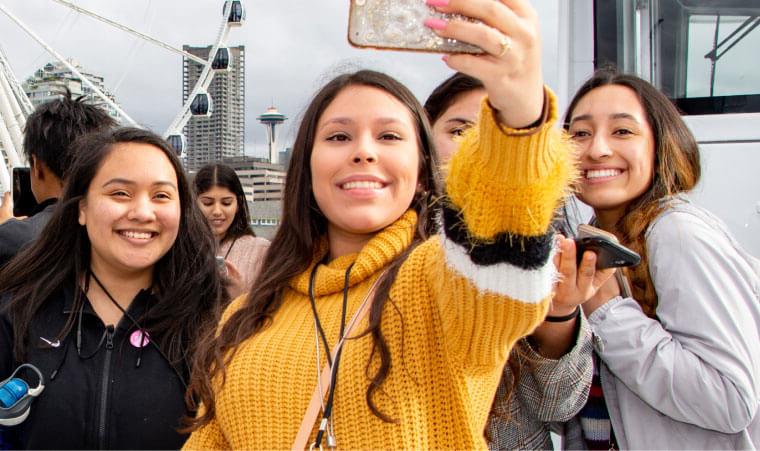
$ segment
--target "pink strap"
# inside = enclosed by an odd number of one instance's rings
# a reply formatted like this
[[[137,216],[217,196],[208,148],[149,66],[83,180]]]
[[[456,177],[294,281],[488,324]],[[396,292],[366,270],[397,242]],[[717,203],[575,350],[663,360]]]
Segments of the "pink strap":
[[[321,399],[325,396],[330,384],[331,370],[329,363],[326,363],[320,374],[322,393],[320,393],[320,383],[316,386],[304,416],[302,423],[293,443],[292,448],[293,451],[302,451],[308,448],[308,441],[317,418],[321,409]],[[366,315],[372,303],[372,297],[377,288],[379,282],[385,274],[386,270],[378,277],[370,288],[355,314],[347,325],[344,335],[333,350],[332,356],[333,362],[337,353],[343,345],[346,337],[348,337],[355,324],[359,323]]]

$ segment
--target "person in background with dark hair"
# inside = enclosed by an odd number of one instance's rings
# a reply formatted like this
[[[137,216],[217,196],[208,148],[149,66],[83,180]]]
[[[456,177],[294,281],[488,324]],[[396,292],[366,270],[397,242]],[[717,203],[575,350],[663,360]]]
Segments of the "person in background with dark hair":
[[[531,335],[518,341],[505,366],[491,411],[485,433],[490,449],[553,449],[550,433],[553,422],[564,422],[574,417],[586,402],[592,378],[592,357],[591,330],[578,305],[592,296],[597,288],[612,275],[614,270],[595,271],[592,260],[583,260],[580,267],[576,268],[576,254],[573,240],[560,238],[559,246],[562,251],[554,258],[561,277],[555,288],[555,293],[548,316]],[[487,93],[481,81],[462,73],[455,73],[433,90],[424,105],[430,119],[436,150],[444,167],[467,132],[477,125],[479,109]],[[571,232],[563,227],[557,231],[567,234]]]
[[[231,167],[221,164],[210,164],[202,167],[194,177],[194,187],[199,207],[207,219],[218,244],[217,257],[224,258],[229,285],[227,289],[231,299],[249,291],[260,270],[264,256],[270,244],[268,240],[256,236],[251,228],[246,198],[239,178]]]
[[[554,237],[549,228],[553,213],[576,173],[570,147],[552,123],[557,118],[555,96],[543,86],[537,15],[526,0],[453,2],[439,9],[481,19],[482,23],[434,19],[425,22],[442,36],[470,42],[488,51],[482,55],[448,55],[445,60],[452,69],[467,69],[485,81],[490,103],[484,103],[477,136],[463,143],[449,170],[444,197],[439,190],[438,167],[425,112],[412,93],[399,82],[379,72],[363,71],[338,76],[320,89],[303,114],[287,176],[282,221],[251,293],[230,303],[219,329],[208,337],[194,367],[191,391],[202,404],[186,449],[377,449],[470,449],[486,447],[483,432],[494,393],[511,347],[543,320],[549,307],[555,271],[551,259]]]
[[[700,180],[700,159],[697,143],[670,100],[655,87],[636,76],[618,73],[611,68],[597,71],[576,93],[565,115],[565,127],[576,144],[580,158],[579,199],[594,209],[594,225],[615,234],[621,243],[642,255],[641,264],[627,271],[631,285],[611,279],[583,306],[595,335],[595,378],[588,404],[568,429],[568,448],[577,449],[760,449],[760,286],[756,263],[735,241],[721,221],[685,196]]]
[[[189,376],[189,362],[206,327],[214,327],[225,292],[214,262],[215,245],[174,150],[160,137],[146,130],[128,128],[90,134],[75,143],[76,158],[58,206],[39,239],[9,262],[0,274],[0,380],[7,378],[18,365],[29,362],[41,370],[47,385],[34,401],[28,419],[4,431],[13,449],[178,449],[187,436],[178,432],[182,417],[187,414],[184,396]]]
[[[11,192],[6,192],[0,212],[0,268],[24,246],[36,238],[51,216],[56,200],[61,196],[63,185],[74,157],[71,146],[75,139],[87,133],[116,126],[115,120],[102,108],[84,102],[82,97],[72,100],[70,91],[66,90],[61,98],[39,105],[27,119],[24,132],[23,151],[31,167],[30,176],[32,193],[39,205],[39,211],[29,218],[17,219],[12,217],[13,210]]]

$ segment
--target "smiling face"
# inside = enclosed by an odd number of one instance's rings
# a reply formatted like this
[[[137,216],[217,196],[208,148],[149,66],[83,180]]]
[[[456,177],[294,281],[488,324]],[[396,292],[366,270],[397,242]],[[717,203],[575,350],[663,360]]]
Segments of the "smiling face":
[[[410,206],[417,188],[420,159],[417,134],[411,112],[397,99],[381,89],[352,84],[341,91],[323,112],[318,122],[310,162],[313,194],[320,209],[326,218],[332,257],[359,250],[373,235],[398,219]],[[333,255],[338,248],[346,250]]]
[[[238,209],[237,197],[229,189],[219,186],[213,186],[208,191],[201,193],[198,197],[198,203],[202,212],[208,221],[217,240],[223,239],[234,219]]]
[[[120,143],[115,145],[102,164],[89,186],[86,196],[79,204],[79,224],[85,226],[91,246],[91,262],[93,270],[99,274],[131,275],[152,271],[153,266],[171,247],[176,239],[180,222],[180,200],[176,173],[169,160],[160,149],[151,145],[139,143]]]
[[[483,89],[476,89],[459,94],[452,104],[440,115],[432,126],[433,137],[436,150],[438,154],[440,163],[446,163],[451,157],[458,147],[459,143],[458,138],[476,122],[478,114],[480,110],[480,104],[487,91]]]
[[[606,85],[592,90],[581,99],[573,110],[568,131],[579,149],[582,175],[579,198],[594,209],[598,215],[602,212],[613,212],[616,219],[622,216],[627,205],[648,190],[653,180],[655,153],[655,139],[645,111],[634,91],[627,87],[618,85]]]

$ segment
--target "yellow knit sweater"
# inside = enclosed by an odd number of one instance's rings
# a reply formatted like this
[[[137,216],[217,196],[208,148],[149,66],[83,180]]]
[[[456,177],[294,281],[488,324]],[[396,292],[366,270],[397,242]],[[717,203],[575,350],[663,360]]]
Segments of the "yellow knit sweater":
[[[466,137],[451,166],[447,182],[449,201],[445,203],[441,234],[416,247],[400,269],[383,312],[382,329],[392,354],[392,368],[376,400],[382,412],[399,421],[386,424],[370,412],[365,399],[372,339],[368,336],[346,342],[341,360],[333,413],[338,448],[347,449],[459,449],[486,448],[483,431],[502,368],[515,341],[533,330],[547,312],[554,272],[551,261],[551,237],[548,231],[551,215],[574,173],[569,149],[558,131],[551,126],[557,116],[554,96],[547,91],[547,121],[532,135],[498,126],[486,101],[478,127]],[[192,434],[185,449],[288,449],[292,445],[317,382],[314,321],[308,297],[310,268],[291,282],[283,303],[270,326],[241,344],[226,371],[226,382],[216,390],[216,415],[212,422]],[[417,217],[411,210],[372,239],[358,254],[342,256],[318,268],[314,288],[319,316],[331,347],[338,339],[346,267],[355,262],[350,275],[347,318],[351,317],[382,270],[412,243]],[[229,307],[226,317],[246,300],[240,298]],[[375,355],[369,374],[373,374],[379,360]],[[367,317],[354,330],[365,330]],[[326,364],[322,346],[320,369]]]

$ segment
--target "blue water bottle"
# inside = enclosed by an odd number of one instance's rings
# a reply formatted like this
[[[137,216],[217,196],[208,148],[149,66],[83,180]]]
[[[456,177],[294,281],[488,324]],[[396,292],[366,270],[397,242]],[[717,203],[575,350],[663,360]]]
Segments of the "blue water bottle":
[[[4,383],[0,388],[0,407],[7,408],[11,407],[28,393],[29,387],[27,383],[21,379],[17,378],[13,378]]]
[[[44,390],[44,379],[40,371],[34,366],[30,364],[23,364],[18,367],[8,379],[0,382],[0,426],[14,426],[21,423],[28,417],[32,401]],[[39,382],[36,387],[32,388],[22,379],[15,377],[18,372],[25,368],[29,369],[39,377]]]

